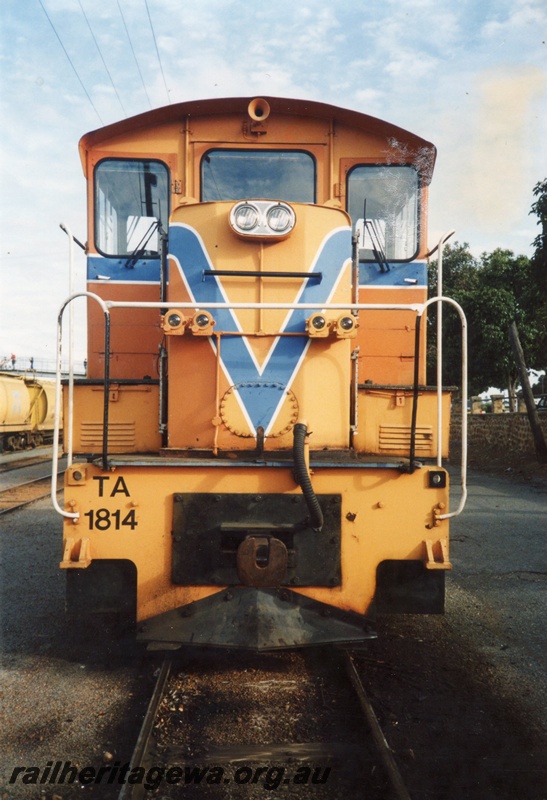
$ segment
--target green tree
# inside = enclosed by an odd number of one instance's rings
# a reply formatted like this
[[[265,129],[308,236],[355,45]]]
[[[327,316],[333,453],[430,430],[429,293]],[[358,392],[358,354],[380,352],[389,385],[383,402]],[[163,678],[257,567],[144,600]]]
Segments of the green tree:
[[[508,327],[514,320],[519,329],[525,354],[534,354],[537,329],[534,310],[537,303],[537,291],[530,259],[524,256],[515,256],[511,250],[497,249],[490,254],[484,253],[478,260],[469,252],[468,243],[446,246],[443,261],[443,294],[451,297],[463,307],[468,322],[469,386],[471,394],[477,394],[492,386],[506,387],[510,395],[514,397],[518,380],[518,374],[508,337]],[[459,318],[454,311],[443,310],[443,382],[459,386],[461,379],[461,339]],[[429,365],[434,364],[435,349],[436,310],[429,314],[429,327],[431,343],[428,358]],[[431,267],[430,296],[436,295],[437,267],[437,261]],[[529,361],[531,367],[536,365]]]
[[[535,345],[538,368],[547,369],[547,179],[537,183],[533,191],[535,199],[531,207],[530,214],[535,214],[538,218],[538,223],[541,227],[541,231],[532,244],[535,250],[531,260],[537,294],[536,320],[537,336]]]
[[[535,214],[538,218],[538,222],[542,227],[541,233],[537,236],[532,244],[536,251],[533,259],[539,267],[543,268],[544,276],[547,279],[547,179],[537,183],[533,190],[533,194],[536,199],[532,204],[530,214]]]

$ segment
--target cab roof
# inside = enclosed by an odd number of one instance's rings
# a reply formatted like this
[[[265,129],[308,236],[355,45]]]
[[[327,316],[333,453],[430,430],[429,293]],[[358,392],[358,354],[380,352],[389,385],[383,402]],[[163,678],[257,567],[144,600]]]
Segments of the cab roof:
[[[328,120],[335,123],[341,123],[353,128],[387,139],[391,138],[406,144],[410,155],[419,156],[423,177],[426,183],[430,183],[436,156],[436,149],[433,144],[410,132],[390,123],[366,114],[320,102],[305,100],[263,96],[269,105],[271,115],[306,117]],[[246,116],[249,104],[255,97],[238,97],[187,101],[158,108],[117,122],[92,131],[84,135],[79,142],[80,155],[85,173],[86,169],[86,152],[113,139],[141,129],[152,128],[181,120],[187,117],[201,117],[240,113]]]

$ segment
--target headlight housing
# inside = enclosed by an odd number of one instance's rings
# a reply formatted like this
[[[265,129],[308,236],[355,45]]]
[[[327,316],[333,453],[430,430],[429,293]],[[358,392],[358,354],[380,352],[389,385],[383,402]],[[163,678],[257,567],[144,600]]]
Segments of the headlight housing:
[[[230,224],[235,233],[242,236],[250,236],[254,238],[275,238],[280,239],[289,235],[296,224],[296,216],[292,207],[286,202],[265,200],[244,200],[235,204],[230,213]]]

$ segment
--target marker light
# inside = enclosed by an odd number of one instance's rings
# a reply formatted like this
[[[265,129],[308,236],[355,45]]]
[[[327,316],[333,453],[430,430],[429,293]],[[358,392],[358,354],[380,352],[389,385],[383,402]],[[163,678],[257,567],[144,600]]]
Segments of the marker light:
[[[167,321],[170,327],[174,328],[179,327],[182,323],[182,319],[180,315],[176,313],[173,313],[168,316]]]
[[[306,322],[306,331],[310,337],[328,337],[330,332],[330,326],[325,316],[320,311],[312,315]]]
[[[355,323],[354,322],[353,318],[349,317],[343,317],[339,320],[339,324],[341,328],[345,331],[349,331],[349,330],[353,329]]]
[[[230,213],[230,223],[233,229],[237,234],[257,238],[283,238],[289,235],[296,223],[296,214],[288,203],[266,200],[244,200],[234,205]]]
[[[334,326],[334,330],[338,338],[355,338],[357,331],[358,323],[355,317],[346,314],[339,317]]]
[[[317,330],[319,330],[323,329],[326,325],[326,319],[322,316],[321,315],[317,315],[312,318],[311,323],[313,327]]]
[[[187,320],[181,312],[175,309],[170,309],[161,319],[161,327],[166,334],[182,335],[185,331]]]
[[[212,335],[215,321],[211,314],[206,311],[198,311],[189,324],[189,328],[192,334],[200,336],[208,336]]]

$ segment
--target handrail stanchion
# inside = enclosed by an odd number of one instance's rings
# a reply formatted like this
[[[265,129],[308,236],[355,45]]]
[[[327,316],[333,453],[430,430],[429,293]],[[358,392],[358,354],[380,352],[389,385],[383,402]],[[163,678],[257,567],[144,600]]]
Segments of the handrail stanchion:
[[[74,396],[74,309],[72,304],[70,304],[69,311],[69,365],[68,404],[69,423],[67,434],[67,466],[71,466],[73,454],[73,427],[72,422],[73,418]],[[70,229],[65,224],[59,225],[69,238],[69,297],[72,297],[74,290],[74,237]]]
[[[104,334],[105,346],[104,385],[103,398],[103,435],[102,450],[103,470],[108,470],[108,440],[110,385],[110,315],[108,311],[105,311],[105,330]]]
[[[442,308],[443,282],[443,256],[444,244],[455,232],[454,228],[440,238],[438,245],[437,282],[437,373],[436,381],[437,383],[437,466],[442,467],[442,370],[443,366],[442,327]]]
[[[57,332],[57,349],[56,382],[53,443],[52,465],[51,488],[51,498],[54,509],[61,515],[67,518],[75,520],[79,518],[79,512],[67,512],[59,506],[57,499],[57,477],[59,462],[59,441],[60,427],[61,405],[61,381],[62,359],[62,318],[65,307],[72,299],[71,297],[62,307],[58,315]],[[69,424],[71,424],[70,415],[69,409]]]

